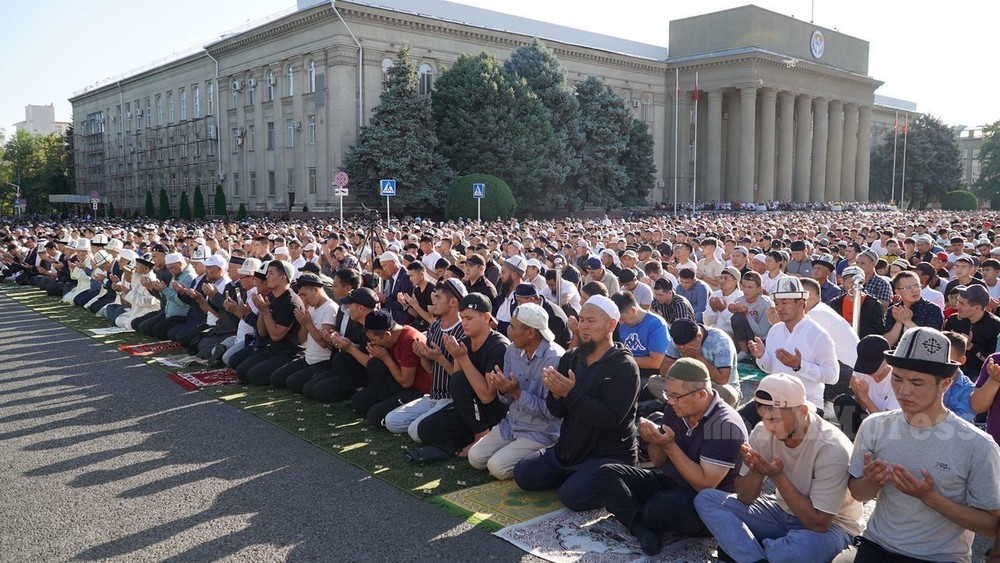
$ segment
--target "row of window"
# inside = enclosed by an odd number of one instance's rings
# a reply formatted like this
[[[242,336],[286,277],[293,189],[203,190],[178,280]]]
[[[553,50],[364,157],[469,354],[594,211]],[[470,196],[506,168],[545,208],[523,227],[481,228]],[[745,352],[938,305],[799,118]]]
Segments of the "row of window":
[[[426,63],[421,63],[418,68],[418,95],[430,95],[432,91],[433,87],[435,71],[434,67]],[[382,84],[383,90],[387,89],[390,69],[394,67],[394,59],[387,58],[382,61]]]
[[[307,193],[310,195],[317,195],[317,170],[314,166],[307,169]],[[266,193],[267,197],[277,197],[276,172],[273,170],[267,170],[266,175],[267,180]],[[249,198],[254,199],[258,197],[257,180],[257,172],[249,172],[248,177]],[[239,200],[241,195],[240,173],[235,173],[231,175],[232,191],[232,195],[234,199]],[[295,192],[295,169],[287,169],[286,173],[285,192]]]
[[[255,125],[250,125],[245,129],[236,126],[230,130],[233,137],[232,152],[237,154],[243,146],[249,151],[256,151],[256,132]],[[287,119],[285,124],[286,130],[286,148],[294,148],[296,141],[296,133],[301,131],[303,126],[300,121],[293,119]],[[308,144],[315,144],[317,140],[317,123],[315,115],[307,115],[306,120],[306,140]],[[265,150],[275,150],[275,122],[270,121],[265,124]]]

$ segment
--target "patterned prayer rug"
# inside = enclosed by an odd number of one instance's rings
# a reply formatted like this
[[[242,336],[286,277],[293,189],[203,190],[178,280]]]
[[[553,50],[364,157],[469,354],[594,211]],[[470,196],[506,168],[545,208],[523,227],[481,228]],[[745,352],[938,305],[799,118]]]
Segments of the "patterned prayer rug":
[[[183,373],[184,372],[175,372],[168,374],[168,377],[186,390],[190,391],[203,388],[239,383],[235,370],[228,368],[207,370]]]
[[[603,509],[584,512],[574,512],[564,508],[559,511],[544,515],[529,521],[504,528],[494,534],[533,555],[554,563],[628,563],[644,561],[661,562],[701,562],[714,561],[713,553],[717,545],[714,539],[693,539],[667,535],[663,536],[663,549],[658,556],[650,558],[643,554],[636,539],[626,528]]]
[[[186,349],[181,343],[173,341],[163,341],[154,343],[130,345],[120,345],[119,350],[133,356],[147,356],[160,353],[172,352]]]

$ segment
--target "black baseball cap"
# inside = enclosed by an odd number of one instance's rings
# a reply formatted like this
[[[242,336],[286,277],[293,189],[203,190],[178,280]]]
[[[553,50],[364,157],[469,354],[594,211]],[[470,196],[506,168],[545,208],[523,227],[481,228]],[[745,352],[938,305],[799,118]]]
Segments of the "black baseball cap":
[[[685,317],[675,320],[670,327],[670,334],[676,345],[686,345],[695,339],[699,331],[699,326],[694,320]]]
[[[345,305],[353,303],[361,305],[365,307],[374,309],[378,304],[378,298],[374,291],[368,288],[361,287],[353,290],[345,297],[339,300],[340,304]]]
[[[475,292],[467,295],[460,301],[459,311],[472,310],[483,313],[490,313],[492,310],[492,303],[488,297],[481,293]]]
[[[870,375],[878,370],[885,358],[884,353],[891,348],[886,339],[880,335],[869,335],[862,338],[857,346],[857,359],[852,370],[856,372]]]
[[[386,310],[376,310],[367,314],[364,321],[364,327],[366,331],[372,331],[381,332],[390,330],[394,327],[395,323],[390,312]]]

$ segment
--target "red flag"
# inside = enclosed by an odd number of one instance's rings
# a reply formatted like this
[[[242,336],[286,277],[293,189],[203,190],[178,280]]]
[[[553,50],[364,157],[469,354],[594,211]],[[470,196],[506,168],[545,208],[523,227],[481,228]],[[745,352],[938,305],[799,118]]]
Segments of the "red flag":
[[[700,93],[698,85],[698,77],[696,72],[694,87],[694,89],[692,93],[692,98],[694,101],[698,101],[700,97]]]
[[[893,128],[894,131],[898,131],[898,114],[894,119],[894,123]]]
[[[907,116],[904,120],[903,130],[904,136],[906,136],[908,132],[908,118]]]

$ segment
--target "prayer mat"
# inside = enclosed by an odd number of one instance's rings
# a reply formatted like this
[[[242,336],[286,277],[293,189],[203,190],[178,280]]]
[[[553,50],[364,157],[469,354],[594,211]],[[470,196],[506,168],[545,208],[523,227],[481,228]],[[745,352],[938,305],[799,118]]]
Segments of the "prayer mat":
[[[184,368],[192,366],[196,364],[208,364],[208,360],[192,355],[180,355],[174,356],[156,357],[152,358],[153,361],[165,366],[175,368]]]
[[[203,388],[219,386],[239,383],[235,370],[228,368],[207,370],[183,373],[184,372],[175,372],[168,374],[168,377],[186,390],[191,391]]]
[[[684,538],[673,535],[662,535],[663,549],[659,555],[650,558],[644,555],[636,539],[626,528],[603,509],[584,512],[574,512],[564,508],[558,511],[502,529],[494,534],[533,555],[554,563],[628,563],[644,561],[659,562],[701,562],[714,561],[713,553],[718,546],[714,539]]]
[[[181,343],[174,341],[162,341],[153,343],[130,345],[120,345],[119,350],[133,356],[147,356],[155,354],[184,350],[185,348]]]
[[[511,480],[492,482],[442,495],[435,500],[447,508],[454,509],[474,523],[486,522],[494,524],[500,528],[531,520],[564,507],[558,499],[556,491],[523,491]]]
[[[93,329],[89,329],[89,332],[96,335],[110,335],[124,333],[133,332],[133,329],[129,328],[119,327],[114,327],[103,328]]]

